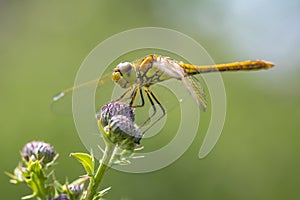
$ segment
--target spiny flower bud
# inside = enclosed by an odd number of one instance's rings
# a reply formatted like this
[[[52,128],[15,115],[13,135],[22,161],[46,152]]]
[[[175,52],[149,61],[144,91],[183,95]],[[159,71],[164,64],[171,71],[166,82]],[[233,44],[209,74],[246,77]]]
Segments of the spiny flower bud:
[[[101,125],[104,127],[108,125],[109,121],[112,117],[117,115],[121,115],[125,116],[131,120],[134,121],[134,113],[133,109],[124,103],[122,102],[112,102],[102,107],[101,112],[102,113],[97,113],[97,119],[100,120]]]
[[[117,116],[113,116],[109,121],[108,128],[111,133],[111,139],[116,141],[117,142],[121,142],[124,140],[128,139],[134,143],[135,144],[139,144],[140,141],[142,137],[142,134],[140,130],[137,125],[133,123],[134,122],[127,117],[122,115],[115,115]]]
[[[34,141],[26,144],[23,148],[21,154],[24,159],[28,162],[30,160],[34,161],[39,160],[43,161],[42,162],[42,164],[46,165],[48,163],[52,162],[55,157],[56,157],[56,153],[53,147],[50,146],[50,144],[38,141]]]

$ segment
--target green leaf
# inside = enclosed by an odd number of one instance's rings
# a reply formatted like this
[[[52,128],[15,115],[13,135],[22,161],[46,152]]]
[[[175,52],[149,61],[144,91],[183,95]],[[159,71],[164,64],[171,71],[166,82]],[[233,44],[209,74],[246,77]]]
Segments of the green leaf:
[[[85,153],[73,153],[69,154],[73,157],[74,157],[82,164],[85,169],[86,173],[87,171],[88,176],[93,176],[94,174],[94,160],[93,156],[90,155]]]

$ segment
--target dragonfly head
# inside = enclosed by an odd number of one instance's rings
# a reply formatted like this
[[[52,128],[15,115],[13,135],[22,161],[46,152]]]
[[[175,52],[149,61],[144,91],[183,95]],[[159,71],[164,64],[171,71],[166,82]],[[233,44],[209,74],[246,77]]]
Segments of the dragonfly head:
[[[129,87],[136,82],[136,72],[134,67],[132,63],[128,62],[124,62],[119,64],[114,68],[114,72],[112,74],[112,79],[123,88],[127,88]]]

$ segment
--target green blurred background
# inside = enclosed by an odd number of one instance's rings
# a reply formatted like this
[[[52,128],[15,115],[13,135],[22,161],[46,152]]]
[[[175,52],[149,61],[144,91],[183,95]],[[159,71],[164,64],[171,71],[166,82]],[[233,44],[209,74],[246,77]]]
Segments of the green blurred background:
[[[19,161],[19,152],[25,143],[32,140],[43,140],[52,144],[60,155],[55,171],[59,180],[64,181],[67,176],[70,181],[83,173],[82,167],[73,159],[68,157],[70,152],[86,151],[77,134],[71,115],[56,115],[50,108],[52,96],[62,89],[72,85],[78,69],[84,58],[97,44],[114,34],[132,28],[147,26],[156,26],[174,29],[190,36],[202,44],[217,63],[254,59],[265,59],[275,63],[276,67],[268,71],[244,73],[240,72],[223,74],[227,95],[227,117],[222,135],[216,146],[209,156],[202,160],[198,160],[198,152],[204,132],[200,131],[192,145],[182,157],[170,166],[156,172],[144,174],[129,174],[111,170],[105,178],[102,187],[112,186],[112,191],[107,195],[107,199],[220,199],[224,200],[269,199],[295,199],[299,198],[300,175],[299,144],[300,94],[299,86],[300,6],[300,1],[241,1],[237,0],[219,1],[181,1],[177,0],[153,1],[128,0],[124,1],[0,1],[0,80],[1,96],[0,100],[1,120],[0,182],[1,199],[19,199],[30,192],[25,185],[10,185],[3,171],[12,171]],[[146,142],[153,147],[158,142],[153,139]]]

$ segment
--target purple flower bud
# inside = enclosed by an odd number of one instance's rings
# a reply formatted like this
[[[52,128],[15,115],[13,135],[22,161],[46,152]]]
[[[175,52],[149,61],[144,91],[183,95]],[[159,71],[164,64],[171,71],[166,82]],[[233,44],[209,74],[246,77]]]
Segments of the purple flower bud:
[[[134,113],[133,109],[124,103],[122,102],[111,102],[104,106],[103,106],[101,110],[101,114],[98,113],[97,116],[98,120],[100,120],[102,126],[104,127],[108,125],[109,121],[113,116],[120,115],[126,116],[129,119],[133,121],[134,121]]]
[[[46,164],[52,162],[56,155],[56,153],[53,147],[50,146],[50,144],[38,141],[34,141],[26,144],[23,148],[21,154],[24,159],[28,162],[30,160],[34,161],[37,160],[42,160],[42,164]]]
[[[122,115],[115,115],[117,116],[113,116],[109,121],[109,126],[108,124],[109,130],[114,136],[115,136],[117,141],[121,141],[127,139],[129,139],[134,143],[138,145],[143,135],[137,125],[131,120],[127,117]]]
[[[84,184],[79,184],[81,185],[77,184],[70,184],[72,185],[68,185],[68,189],[73,193],[73,195],[77,196],[81,194],[83,192]]]

